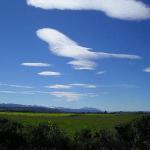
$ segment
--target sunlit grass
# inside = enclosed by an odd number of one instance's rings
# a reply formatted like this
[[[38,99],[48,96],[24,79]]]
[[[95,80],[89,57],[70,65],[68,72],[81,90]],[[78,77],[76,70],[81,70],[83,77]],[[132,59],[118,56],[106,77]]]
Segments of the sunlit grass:
[[[21,123],[25,125],[26,126],[35,126],[39,124],[40,123],[46,123],[49,121],[53,122],[51,123],[56,123],[62,130],[68,134],[72,135],[77,131],[86,128],[90,129],[93,131],[99,130],[102,129],[108,129],[113,130],[116,125],[122,123],[130,122],[132,120],[140,116],[141,115],[135,114],[83,114],[63,113],[32,113],[14,112],[0,112],[0,118],[5,118],[13,120]]]

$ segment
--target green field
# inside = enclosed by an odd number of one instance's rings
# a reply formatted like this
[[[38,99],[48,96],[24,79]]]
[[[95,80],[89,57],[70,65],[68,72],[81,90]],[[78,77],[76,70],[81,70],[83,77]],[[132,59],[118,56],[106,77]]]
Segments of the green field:
[[[63,131],[70,135],[72,135],[77,131],[86,128],[90,129],[94,131],[101,129],[108,129],[113,130],[115,126],[121,123],[125,123],[135,119],[141,116],[142,115],[134,114],[83,114],[55,113],[51,114],[45,113],[29,113],[11,112],[0,112],[0,118],[4,118],[13,120],[14,121],[20,122],[26,126],[35,126],[39,124],[40,123],[45,123],[49,121],[53,122],[51,123],[56,123],[60,128]]]

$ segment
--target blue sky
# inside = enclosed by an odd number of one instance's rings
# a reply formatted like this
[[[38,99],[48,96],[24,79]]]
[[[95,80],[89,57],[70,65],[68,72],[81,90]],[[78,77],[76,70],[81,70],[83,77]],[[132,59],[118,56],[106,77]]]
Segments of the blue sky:
[[[52,106],[58,106],[74,108],[86,107],[95,107],[112,111],[117,110],[149,110],[150,106],[150,96],[149,92],[150,86],[150,50],[150,46],[149,42],[150,38],[150,2],[147,0],[143,1],[139,4],[134,0],[129,0],[133,2],[130,14],[130,8],[127,12],[125,3],[123,8],[115,13],[118,8],[115,4],[111,5],[104,2],[104,9],[101,5],[98,8],[94,5],[88,4],[82,7],[82,0],[76,1],[80,7],[76,8],[74,4],[62,5],[57,0],[55,5],[50,3],[50,1],[46,4],[38,4],[38,0],[28,0],[28,5],[26,0],[21,1],[19,0],[2,0],[0,7],[0,42],[0,66],[1,70],[0,77],[0,103],[13,103]],[[125,0],[116,0],[122,5]],[[103,0],[94,0],[97,1],[103,4]],[[63,8],[64,10],[59,10]],[[90,50],[86,48],[91,48]]]

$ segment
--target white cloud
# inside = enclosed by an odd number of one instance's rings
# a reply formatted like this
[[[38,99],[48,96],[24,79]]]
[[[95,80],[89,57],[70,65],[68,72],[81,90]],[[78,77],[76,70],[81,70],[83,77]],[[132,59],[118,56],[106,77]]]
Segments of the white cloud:
[[[92,61],[86,60],[73,60],[75,61],[71,61],[67,63],[71,65],[75,68],[73,69],[80,70],[94,70],[96,66],[96,63]]]
[[[108,16],[111,17],[124,20],[140,20],[149,19],[150,17],[150,7],[144,3],[140,0],[27,0],[27,4],[32,6],[48,10],[49,9],[69,10],[93,10],[100,11],[104,13]]]
[[[150,67],[148,67],[144,69],[144,72],[149,73],[150,73]]]
[[[64,100],[66,100],[70,102],[72,101],[76,101],[80,99],[82,97],[96,97],[102,94],[108,94],[106,92],[102,92],[98,94],[94,93],[81,93],[71,92],[57,91],[53,91],[55,92],[50,92],[50,94],[58,98],[64,98]]]
[[[54,29],[49,28],[45,28],[37,31],[37,35],[39,38],[47,43],[48,43],[50,51],[54,54],[58,56],[66,57],[74,59],[72,60],[74,61],[70,61],[69,64],[73,65],[74,69],[79,69],[79,70],[83,69],[90,70],[95,69],[96,65],[97,64],[93,61],[97,59],[111,58],[124,59],[128,59],[132,60],[141,59],[141,57],[136,55],[122,54],[116,54],[101,52],[93,52],[92,49],[80,46],[79,44],[72,40],[68,37],[62,33]]]
[[[45,86],[48,88],[53,89],[69,89],[73,86],[67,85],[56,84],[56,85]]]
[[[53,91],[55,92],[50,92],[50,94],[59,98],[65,98],[65,100],[69,101],[72,102],[70,101],[75,101],[79,99],[81,95],[81,94],[73,92],[67,92],[57,91]]]
[[[0,93],[11,94],[20,94],[23,95],[21,94],[26,95],[31,95],[36,94],[34,92],[26,91],[0,91]]]
[[[59,76],[63,75],[59,72],[48,71],[45,71],[38,73],[38,75],[45,76]]]
[[[50,92],[46,91],[29,91],[37,94],[50,94]]]
[[[56,91],[51,92],[45,91],[11,91],[13,90],[9,91],[0,90],[0,93],[6,94],[10,94],[23,95],[33,95],[42,94],[46,94],[54,96],[58,98],[62,98],[62,100],[70,102],[79,100],[81,97],[96,97],[100,95],[95,93],[80,93],[72,92]],[[99,94],[104,94],[105,93],[101,93]]]
[[[99,85],[98,88],[130,88],[128,89],[133,88],[138,88],[138,86],[130,84],[111,84],[113,85],[109,84],[111,85]]]
[[[76,83],[72,84],[69,85],[74,86],[86,88],[96,88],[97,86],[96,85],[88,84]]]
[[[43,63],[23,63],[20,65],[30,67],[47,67],[51,66],[51,64]]]
[[[75,87],[88,88],[95,88],[98,86],[91,84],[87,84],[77,83],[73,83],[71,84],[58,84],[46,86],[46,88],[55,89],[70,89]]]
[[[128,84],[111,84],[97,85],[91,84],[77,83],[72,83],[70,84],[65,84],[61,85],[63,84],[58,84],[46,86],[46,88],[55,89],[69,89],[77,87],[80,88],[94,89],[99,88],[130,88],[128,89],[133,88],[140,88],[136,85]],[[88,93],[84,94],[81,95],[91,95]]]
[[[105,73],[107,71],[101,71],[97,72],[97,75],[101,75]]]
[[[0,83],[0,86],[5,86],[17,88],[26,88],[30,89],[34,87],[22,85],[16,85],[12,84]]]

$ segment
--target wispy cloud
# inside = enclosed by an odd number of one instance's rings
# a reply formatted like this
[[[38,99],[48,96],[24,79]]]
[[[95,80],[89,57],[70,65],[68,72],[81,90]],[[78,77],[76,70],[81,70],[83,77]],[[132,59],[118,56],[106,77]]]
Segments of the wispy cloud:
[[[96,97],[102,94],[106,94],[106,92],[102,92],[98,94],[94,93],[80,93],[74,92],[58,91],[51,91],[53,92],[45,91],[21,91],[7,90],[8,91],[4,90],[0,90],[0,93],[7,94],[23,95],[35,95],[40,94],[44,95],[43,94],[54,96],[58,98],[60,98],[65,101],[71,102],[79,100],[82,97]]]
[[[38,75],[45,76],[59,76],[63,75],[59,72],[47,71],[42,71],[44,72],[39,72]]]
[[[20,65],[28,67],[50,67],[51,65],[52,64],[44,63],[23,63]]]
[[[57,84],[53,85],[45,86],[46,88],[55,89],[69,89],[77,87],[80,88],[94,89],[99,88],[130,88],[128,89],[133,88],[139,88],[139,86],[131,84],[107,84],[99,85],[91,84],[77,83],[72,83],[70,84]]]
[[[149,73],[150,73],[150,67],[148,67],[144,69],[144,72]]]
[[[46,86],[46,88],[55,89],[69,89],[73,87],[69,85],[65,85],[58,84],[54,85]]]
[[[101,88],[130,88],[128,89],[133,88],[139,88],[139,86],[130,84],[110,84],[106,85],[99,85],[96,87]]]
[[[101,75],[107,72],[105,71],[100,71],[96,73],[98,74],[96,75]]]
[[[73,60],[75,61],[71,61],[67,63],[71,65],[75,68],[73,69],[80,70],[85,70],[83,69],[88,70],[94,70],[96,66],[96,63],[92,61],[86,60]]]
[[[16,85],[12,84],[0,83],[0,86],[5,86],[17,88],[25,88],[29,89],[34,88],[34,87],[22,85]]]
[[[102,92],[98,94],[94,93],[81,93],[71,92],[57,91],[53,91],[55,92],[50,92],[50,94],[58,98],[64,98],[64,100],[66,100],[70,102],[79,100],[81,97],[96,97],[101,95],[102,94],[106,94],[106,92]]]
[[[87,84],[77,83],[73,83],[71,84],[58,84],[46,86],[46,88],[55,89],[70,89],[75,87],[88,88],[95,88],[98,86],[91,84]]]
[[[36,94],[34,92],[26,91],[0,91],[0,93],[11,94],[20,94],[23,95],[21,94],[26,95],[31,95]]]
[[[88,84],[76,83],[74,83],[69,85],[74,86],[86,88],[96,88],[97,86],[96,85]]]
[[[50,92],[50,94],[59,98],[65,98],[65,100],[70,101],[75,101],[79,99],[81,95],[81,94],[73,92],[67,92],[57,91],[53,91],[55,92]]]
[[[140,20],[149,19],[150,17],[150,7],[141,1],[139,0],[27,0],[27,4],[32,6],[48,10],[49,9],[69,10],[93,10],[100,11],[104,13],[108,16],[111,17],[124,20]]]
[[[58,56],[71,58],[74,60],[67,63],[70,64],[75,68],[73,69],[79,69],[79,70],[83,69],[90,70],[95,69],[96,65],[96,64],[94,61],[94,60],[99,59],[109,58],[124,59],[136,60],[141,59],[141,57],[136,55],[122,54],[117,54],[101,52],[93,52],[92,49],[80,46],[79,44],[72,40],[68,37],[62,33],[54,29],[49,28],[45,28],[37,31],[37,35],[39,38],[47,43],[48,43],[50,51],[54,54]]]

